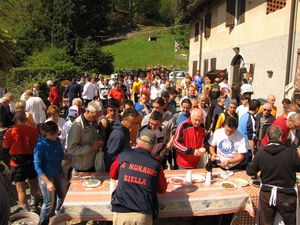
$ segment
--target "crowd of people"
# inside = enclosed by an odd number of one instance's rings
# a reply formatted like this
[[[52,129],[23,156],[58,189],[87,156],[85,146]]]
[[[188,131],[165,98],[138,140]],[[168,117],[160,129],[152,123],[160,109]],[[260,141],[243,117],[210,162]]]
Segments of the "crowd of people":
[[[119,180],[116,190],[112,193],[112,209],[114,213],[113,224],[120,224],[129,220],[131,224],[152,224],[153,220],[158,214],[157,192],[166,192],[167,183],[163,170],[167,169],[184,170],[202,168],[209,162],[215,167],[233,170],[246,170],[249,175],[255,177],[261,170],[262,188],[260,201],[266,203],[273,195],[274,190],[278,191],[277,199],[279,203],[268,206],[259,215],[260,224],[271,224],[277,205],[286,224],[296,225],[296,192],[294,188],[296,180],[296,171],[300,171],[300,162],[298,153],[300,120],[300,99],[293,103],[288,99],[282,99],[282,114],[277,111],[275,96],[270,93],[264,103],[252,98],[253,92],[250,80],[246,78],[238,94],[234,94],[225,77],[218,77],[212,80],[208,77],[201,76],[199,71],[193,76],[188,75],[180,82],[174,83],[167,79],[166,71],[154,69],[140,76],[127,75],[110,79],[100,74],[97,78],[85,76],[72,80],[62,94],[52,80],[47,81],[49,95],[47,100],[39,97],[39,85],[35,84],[33,88],[25,91],[19,100],[15,100],[13,94],[8,92],[0,100],[0,125],[3,138],[1,155],[4,162],[9,162],[11,178],[16,187],[19,203],[24,211],[36,210],[39,200],[43,200],[40,212],[40,224],[48,224],[53,213],[60,213],[62,203],[67,192],[68,183],[74,172],[94,172],[106,171],[110,173],[111,178]],[[28,184],[31,192],[30,198],[25,194]],[[280,207],[288,201],[289,207]]]

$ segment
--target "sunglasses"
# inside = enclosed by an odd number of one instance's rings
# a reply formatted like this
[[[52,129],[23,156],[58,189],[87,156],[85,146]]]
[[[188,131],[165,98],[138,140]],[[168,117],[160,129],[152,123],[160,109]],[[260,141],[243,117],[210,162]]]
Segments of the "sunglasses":
[[[264,111],[268,111],[271,112],[273,110],[265,109],[264,110]]]

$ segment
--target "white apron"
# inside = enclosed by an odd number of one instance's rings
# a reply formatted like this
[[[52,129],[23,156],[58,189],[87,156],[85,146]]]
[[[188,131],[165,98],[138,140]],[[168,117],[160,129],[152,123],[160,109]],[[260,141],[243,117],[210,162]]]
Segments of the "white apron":
[[[271,194],[269,202],[270,207],[271,206],[275,206],[276,204],[277,194],[277,190],[280,189],[287,189],[282,187],[266,184],[261,184],[260,189],[263,185],[267,186],[272,187]],[[297,182],[294,187],[295,190],[297,195],[297,199],[296,216],[296,225],[300,225],[300,214],[299,201],[298,197],[299,197],[298,193]],[[273,225],[287,225],[289,224],[285,224],[283,220],[281,215],[277,212],[274,219]],[[257,213],[256,214],[255,225],[259,225],[260,224],[259,222],[260,206],[258,205]]]

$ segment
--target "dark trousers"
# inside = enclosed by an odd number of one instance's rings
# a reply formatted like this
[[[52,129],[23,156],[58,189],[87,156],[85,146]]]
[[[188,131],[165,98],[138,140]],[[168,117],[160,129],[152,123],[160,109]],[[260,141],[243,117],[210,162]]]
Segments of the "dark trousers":
[[[269,203],[271,192],[260,191],[259,202],[259,206],[260,210],[259,219],[260,225],[268,225],[273,224],[274,219],[277,211],[278,212],[279,212],[282,217],[285,224],[288,225],[296,225],[296,214],[297,198],[296,194],[288,194],[277,192],[277,197],[276,206],[270,206]]]
[[[139,93],[134,93],[134,102],[137,103],[139,99],[139,96],[138,98]]]

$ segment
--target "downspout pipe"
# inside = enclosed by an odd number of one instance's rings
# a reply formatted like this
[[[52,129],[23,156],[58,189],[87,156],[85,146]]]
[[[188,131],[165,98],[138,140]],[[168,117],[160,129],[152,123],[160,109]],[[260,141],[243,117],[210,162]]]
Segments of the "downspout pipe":
[[[293,63],[293,59],[295,44],[295,34],[297,22],[297,14],[298,4],[298,0],[291,0],[291,9],[289,27],[289,34],[288,41],[287,58],[286,71],[285,82],[285,86],[292,82],[291,78],[292,78]],[[286,92],[288,91],[287,89]]]
[[[202,73],[202,51],[203,35],[203,31],[202,33],[203,27],[203,20],[200,20],[200,41],[199,46],[200,44],[199,51],[199,69],[201,75]],[[204,77],[204,74],[203,75]]]

